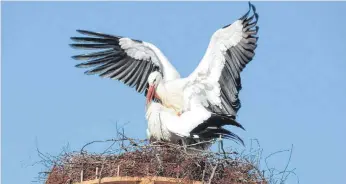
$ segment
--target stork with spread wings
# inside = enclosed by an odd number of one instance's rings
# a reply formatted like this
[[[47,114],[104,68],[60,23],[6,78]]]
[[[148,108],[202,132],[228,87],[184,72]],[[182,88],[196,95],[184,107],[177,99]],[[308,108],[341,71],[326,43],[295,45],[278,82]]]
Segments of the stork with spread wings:
[[[82,30],[76,30],[87,37],[70,37],[77,43],[71,44],[72,47],[82,49],[96,49],[96,52],[73,56],[75,60],[87,60],[76,67],[90,68],[85,74],[97,74],[102,77],[118,80],[129,86],[134,88],[140,93],[145,92],[147,105],[148,136],[155,140],[175,141],[180,138],[199,139],[212,139],[220,136],[242,142],[238,136],[223,127],[225,125],[232,125],[243,128],[239,123],[235,121],[237,112],[241,106],[238,96],[241,86],[240,73],[254,57],[258,39],[257,35],[258,29],[257,23],[258,17],[255,6],[249,3],[249,9],[247,13],[233,23],[218,30],[213,34],[205,54],[197,68],[187,78],[182,78],[174,67],[157,47],[150,43],[129,38]]]

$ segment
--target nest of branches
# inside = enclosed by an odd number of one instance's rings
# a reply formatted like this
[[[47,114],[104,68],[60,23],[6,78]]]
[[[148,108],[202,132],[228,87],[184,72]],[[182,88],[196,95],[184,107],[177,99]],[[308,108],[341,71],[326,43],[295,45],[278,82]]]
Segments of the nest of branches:
[[[51,158],[46,155],[41,154],[41,158],[43,158],[46,165],[51,170],[48,172],[43,172],[46,184],[59,184],[74,183],[89,180],[100,179],[105,177],[126,176],[138,177],[159,176],[173,178],[178,178],[184,181],[201,181],[204,183],[216,183],[220,184],[241,183],[267,183],[263,175],[253,162],[235,152],[226,152],[218,153],[207,151],[196,150],[173,144],[161,142],[152,143],[150,144],[146,141],[124,138],[115,140],[106,140],[113,143],[103,153],[90,153],[84,150],[89,145],[100,141],[95,141],[84,146],[80,152],[64,152],[58,157]]]

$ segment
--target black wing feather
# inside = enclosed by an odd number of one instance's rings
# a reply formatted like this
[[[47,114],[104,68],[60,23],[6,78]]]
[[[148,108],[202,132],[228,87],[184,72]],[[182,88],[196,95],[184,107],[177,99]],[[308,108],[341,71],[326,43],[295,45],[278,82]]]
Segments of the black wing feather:
[[[78,60],[87,60],[86,62],[80,63],[76,65],[76,67],[83,68],[91,68],[84,73],[91,75],[98,74],[102,77],[110,78],[119,80],[127,85],[135,88],[140,93],[144,92],[149,74],[153,72],[154,70],[161,71],[159,67],[150,60],[149,61],[145,60],[137,59],[133,58],[126,53],[126,50],[122,49],[119,42],[122,37],[118,36],[100,33],[84,30],[77,30],[77,32],[87,36],[81,37],[71,37],[71,41],[72,40],[77,43],[70,44],[71,47],[79,49],[94,49],[99,51],[88,53],[72,56],[73,59]],[[143,43],[142,41],[138,40],[131,40],[137,43]]]
[[[210,110],[223,114],[226,114],[232,116],[236,116],[237,111],[240,109],[241,105],[238,95],[242,87],[241,84],[240,73],[245,67],[253,58],[255,54],[254,50],[256,49],[258,40],[257,34],[259,29],[257,25],[258,19],[258,14],[256,13],[256,9],[253,4],[249,3],[249,8],[248,12],[239,19],[243,26],[242,32],[243,36],[238,44],[229,48],[225,53],[224,51],[224,56],[226,61],[219,80],[219,83],[221,87],[221,107],[215,106],[209,106]],[[228,27],[229,26],[225,26],[224,29]],[[252,14],[250,15],[251,10]]]

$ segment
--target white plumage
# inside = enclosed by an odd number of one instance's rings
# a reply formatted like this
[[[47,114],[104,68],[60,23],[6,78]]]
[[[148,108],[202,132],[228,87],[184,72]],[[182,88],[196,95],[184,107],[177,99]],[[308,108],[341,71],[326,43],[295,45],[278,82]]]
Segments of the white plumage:
[[[136,87],[137,91],[141,93],[145,91],[147,98],[147,107],[148,135],[156,140],[175,141],[188,138],[193,140],[210,139],[221,136],[241,141],[241,139],[221,126],[232,125],[243,127],[235,121],[236,114],[240,107],[238,96],[241,86],[240,73],[246,65],[254,56],[254,51],[257,45],[257,39],[256,35],[258,30],[257,23],[258,17],[255,7],[249,2],[249,11],[243,16],[232,24],[217,30],[212,36],[205,54],[197,68],[187,78],[180,78],[180,75],[159,49],[152,44],[145,42],[128,38],[81,30],[77,31],[93,37],[72,37],[73,41],[91,43],[71,44],[73,47],[82,48],[105,49],[98,52],[74,56],[75,59],[87,59],[88,61],[77,65],[77,67],[94,67],[86,74],[97,74],[101,76],[119,80],[132,87]],[[251,9],[253,14],[249,16]]]
[[[235,140],[241,142],[243,145],[243,142],[238,136],[227,130],[221,127],[227,125],[232,125],[244,128],[234,120],[223,117],[211,112],[206,110],[204,106],[200,105],[197,100],[192,109],[185,112],[179,116],[176,115],[174,110],[167,108],[163,106],[159,103],[153,102],[149,104],[146,114],[146,118],[148,121],[147,137],[152,141],[164,141],[176,143],[181,143],[184,145],[192,144],[196,144],[194,148],[204,149],[208,148],[210,144],[212,139],[219,138],[220,135],[226,138]]]

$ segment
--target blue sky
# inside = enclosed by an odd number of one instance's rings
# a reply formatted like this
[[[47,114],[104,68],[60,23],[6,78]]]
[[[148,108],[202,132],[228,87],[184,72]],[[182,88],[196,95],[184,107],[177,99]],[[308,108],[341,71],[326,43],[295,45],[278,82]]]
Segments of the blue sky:
[[[154,2],[148,3],[100,2],[2,2],[2,133],[2,183],[28,183],[34,180],[42,166],[27,166],[38,160],[36,152],[36,140],[41,151],[57,155],[68,142],[72,150],[78,150],[88,141],[112,138],[115,134],[115,122],[126,124],[125,129],[130,137],[145,138],[144,96],[118,82],[93,76],[86,76],[83,69],[74,68],[76,62],[69,57],[80,53],[68,46],[70,36],[77,36],[75,29],[84,29],[125,36],[150,42],[159,47],[184,77],[193,71],[202,57],[214,31],[232,22],[246,12],[248,7],[246,2]],[[346,55],[346,25],[343,18],[346,7],[346,2],[255,2],[260,18],[259,44],[254,60],[247,67],[242,74],[243,89],[240,95],[242,105],[237,118],[245,127],[246,131],[235,131],[249,144],[250,139],[255,138],[259,140],[265,156],[279,150],[288,149],[293,143],[294,147],[290,168],[295,168],[301,183],[346,183],[344,175],[346,159],[345,135],[346,125]],[[272,158],[269,162],[278,169],[283,169],[288,159],[288,154],[284,153]],[[296,183],[293,176],[287,183]],[[227,146],[233,146],[233,142],[227,142]]]

